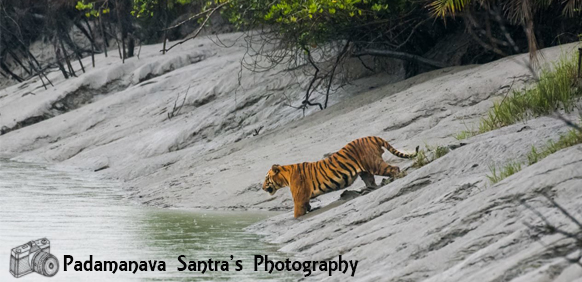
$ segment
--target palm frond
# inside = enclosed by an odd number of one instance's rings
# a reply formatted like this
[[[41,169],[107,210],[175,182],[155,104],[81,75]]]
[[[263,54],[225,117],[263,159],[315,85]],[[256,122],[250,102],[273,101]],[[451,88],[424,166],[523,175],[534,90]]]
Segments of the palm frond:
[[[462,11],[464,7],[470,4],[471,0],[435,0],[428,4],[429,9],[434,17],[439,17],[444,18],[447,16],[455,16],[458,12]]]
[[[562,2],[564,5],[563,13],[567,16],[572,17],[576,15],[577,14],[581,14],[582,12],[582,0],[563,0]]]

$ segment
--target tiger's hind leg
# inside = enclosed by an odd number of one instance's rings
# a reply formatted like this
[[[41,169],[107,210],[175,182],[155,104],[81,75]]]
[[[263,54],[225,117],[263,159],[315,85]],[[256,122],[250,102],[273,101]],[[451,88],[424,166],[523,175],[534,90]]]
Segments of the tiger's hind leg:
[[[406,172],[404,171],[402,172],[400,172],[389,178],[386,178],[382,179],[380,186],[381,187],[386,185],[394,181],[395,179],[404,177],[405,175],[406,177]]]
[[[366,187],[375,188],[377,188],[378,187],[376,183],[375,182],[374,175],[368,172],[361,172],[360,174],[360,178],[363,180],[366,185]]]
[[[381,187],[386,185],[394,181],[394,178],[386,178],[382,179],[382,180],[380,184]]]
[[[374,175],[384,176],[393,178],[400,174],[400,168],[396,166],[392,166],[388,164],[382,160],[376,165],[375,169],[371,170],[370,172]]]
[[[400,169],[396,166],[392,166],[386,163],[384,160],[381,159],[377,161],[375,166],[371,169],[370,174],[373,180],[374,175],[390,177],[391,178],[386,178],[382,180],[380,186],[376,186],[376,188],[372,190],[368,189],[365,189],[369,191],[362,191],[363,193],[361,194],[366,194],[378,188],[386,185],[393,181],[400,173]]]
[[[374,175],[368,172],[360,172],[360,177],[364,182],[366,186],[366,187],[362,189],[359,191],[361,195],[364,195],[369,193],[377,189],[379,187],[378,186],[375,182]]]

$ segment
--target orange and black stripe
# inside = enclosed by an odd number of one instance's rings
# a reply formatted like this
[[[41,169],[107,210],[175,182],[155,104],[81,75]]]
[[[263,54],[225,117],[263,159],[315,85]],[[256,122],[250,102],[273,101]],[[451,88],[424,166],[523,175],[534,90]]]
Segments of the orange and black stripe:
[[[309,200],[322,194],[348,187],[360,176],[368,179],[374,175],[393,176],[400,172],[398,167],[387,164],[382,158],[385,147],[391,154],[401,158],[412,158],[417,155],[419,147],[416,147],[416,152],[409,154],[400,152],[394,148],[385,140],[379,137],[369,136],[352,141],[336,152],[321,160],[314,162],[307,162],[289,165],[274,165],[267,175],[263,188],[268,192],[272,193],[281,187],[290,186],[296,207],[302,207],[309,206]],[[295,213],[300,215],[304,213],[301,209]]]

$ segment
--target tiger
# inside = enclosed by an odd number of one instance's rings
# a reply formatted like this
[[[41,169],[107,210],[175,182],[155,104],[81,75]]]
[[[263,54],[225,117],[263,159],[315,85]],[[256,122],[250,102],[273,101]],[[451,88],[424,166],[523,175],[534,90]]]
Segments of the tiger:
[[[394,177],[400,173],[400,168],[386,163],[382,157],[385,148],[394,155],[401,158],[413,158],[417,156],[419,149],[418,145],[414,153],[408,154],[400,152],[392,147],[389,143],[380,137],[368,136],[351,141],[338,151],[318,161],[312,162],[306,162],[287,165],[274,164],[268,172],[261,188],[272,196],[281,188],[289,186],[294,202],[294,218],[297,218],[311,211],[310,200],[326,193],[343,189],[352,185],[359,175],[367,187],[359,192],[368,193],[378,188],[373,175]]]

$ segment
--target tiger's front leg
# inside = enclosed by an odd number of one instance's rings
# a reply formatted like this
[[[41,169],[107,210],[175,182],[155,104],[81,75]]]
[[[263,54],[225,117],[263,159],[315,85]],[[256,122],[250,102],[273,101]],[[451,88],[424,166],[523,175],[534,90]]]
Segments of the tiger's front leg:
[[[308,204],[294,202],[294,218],[297,218],[301,216],[306,214],[308,210],[308,206],[310,209],[310,205]]]
[[[311,190],[305,186],[305,181],[297,181],[292,183],[290,188],[292,193],[294,204],[294,217],[297,218],[307,213],[307,211],[311,209],[309,202],[311,194]]]

